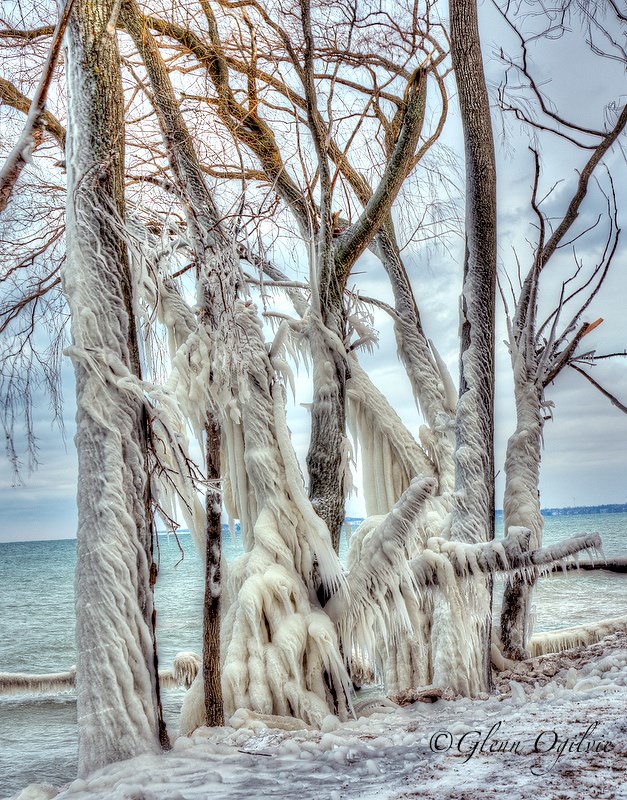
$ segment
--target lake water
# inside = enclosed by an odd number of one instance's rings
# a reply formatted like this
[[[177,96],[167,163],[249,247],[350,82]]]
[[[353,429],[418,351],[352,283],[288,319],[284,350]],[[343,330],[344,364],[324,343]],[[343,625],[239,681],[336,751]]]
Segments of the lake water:
[[[0,543],[0,672],[48,673],[68,670],[75,663],[73,594],[74,540]],[[71,693],[36,696],[28,695],[0,696],[0,796],[7,796],[32,782],[49,782],[57,786],[76,777],[76,735],[75,700]],[[191,650],[200,654],[203,586],[202,567],[188,534],[178,536],[185,553],[183,561],[174,537],[160,536],[160,571],[156,589],[160,668],[169,668],[176,653]],[[602,572],[581,572],[541,579],[535,595],[536,630],[545,631],[581,624],[627,613],[627,575]],[[627,513],[547,517],[545,521],[545,544],[582,532],[602,534],[606,556],[627,556]],[[164,708],[169,726],[174,729],[184,690],[164,690]],[[224,547],[229,560],[241,553],[241,543],[225,532]]]

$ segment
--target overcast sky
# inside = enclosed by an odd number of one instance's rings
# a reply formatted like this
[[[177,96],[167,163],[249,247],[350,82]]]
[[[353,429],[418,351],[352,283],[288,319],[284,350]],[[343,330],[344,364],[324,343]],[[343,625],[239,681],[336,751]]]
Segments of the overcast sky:
[[[553,507],[627,502],[627,417],[599,395],[589,383],[569,369],[547,391],[547,399],[554,403],[553,417],[546,425],[541,484],[542,506]],[[24,485],[14,486],[11,466],[6,458],[0,461],[0,541],[74,537],[76,524],[75,498],[76,462],[73,446],[74,391],[70,364],[64,366],[65,436],[51,423],[47,400],[40,394],[35,409],[35,426],[38,442],[39,468],[31,474],[24,470]],[[620,103],[624,70],[586,55],[583,48],[573,49],[573,41],[563,40],[544,50],[537,75],[560,108],[568,108],[579,123],[601,127],[605,105],[612,99]],[[427,335],[433,340],[457,381],[458,306],[461,283],[461,238],[448,249],[405,255]],[[499,274],[516,275],[512,248],[516,248],[523,267],[529,264],[531,250],[527,241],[533,237],[528,196],[532,178],[528,139],[511,128],[504,132],[497,120],[495,130],[499,168]],[[605,353],[626,348],[627,271],[626,242],[622,243],[611,274],[583,319],[590,322],[602,316],[605,322],[585,340],[590,348]],[[381,340],[377,352],[362,359],[372,378],[415,433],[420,421],[405,374],[398,361],[390,322],[382,311],[374,317]],[[543,142],[544,171],[541,180],[546,191],[555,180],[563,180],[549,202],[551,210],[559,217],[578,178],[574,170],[584,162],[560,140],[556,139]],[[502,470],[506,443],[515,426],[510,367],[504,340],[503,310],[499,303],[500,329],[497,336],[496,439],[497,470]],[[498,66],[491,54],[512,41],[487,4],[482,5],[483,35],[489,80],[497,80]],[[309,400],[306,376],[300,377],[297,404],[289,407],[288,418],[299,457],[304,460],[308,437],[308,415],[301,405]],[[366,254],[359,265],[359,288],[364,294],[392,300],[383,270],[373,257]],[[627,403],[627,359],[618,359],[593,368],[595,378]],[[551,309],[563,280],[572,269],[572,253],[567,253],[547,271],[541,288],[544,308]],[[618,151],[608,162],[615,172],[621,221],[626,220],[627,204],[624,157]],[[591,268],[603,244],[604,230],[600,227],[579,247],[578,257]],[[363,516],[363,500],[358,492],[348,500],[348,514]],[[454,115],[448,127],[448,143],[459,149],[459,127]],[[602,197],[596,190],[596,200],[585,209],[582,218],[593,220],[601,207]],[[497,481],[497,506],[501,508],[503,487],[502,472]]]

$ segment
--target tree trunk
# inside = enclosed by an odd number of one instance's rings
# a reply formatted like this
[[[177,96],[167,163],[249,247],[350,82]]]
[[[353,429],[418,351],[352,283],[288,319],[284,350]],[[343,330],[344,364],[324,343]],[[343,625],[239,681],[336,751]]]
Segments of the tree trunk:
[[[466,169],[466,248],[462,302],[462,333],[460,371],[460,391],[456,423],[456,497],[451,538],[469,542],[487,541],[494,537],[494,456],[493,452],[494,332],[496,262],[496,170],[488,94],[485,81],[479,35],[476,0],[450,0],[451,48],[464,134]],[[476,629],[480,660],[479,685],[487,690],[490,683],[491,601],[483,608],[486,596],[491,597],[491,580],[486,587],[475,586],[468,596],[469,623]]]
[[[312,326],[310,337],[313,368],[313,395],[311,411],[311,435],[306,461],[309,479],[309,498],[315,511],[327,525],[335,553],[339,552],[339,542],[345,516],[346,483],[348,448],[346,433],[346,381],[348,377],[348,368],[346,358],[330,345],[323,330]],[[340,296],[334,307],[325,314],[322,322],[339,343],[343,343],[343,310]]]
[[[540,413],[542,392],[533,381],[521,380],[515,376],[515,394],[517,414],[517,429],[508,441],[505,466],[506,478],[504,498],[504,519],[505,533],[512,526],[526,527],[531,531],[529,549],[534,550],[541,546],[543,525],[538,488],[541,457],[542,418]],[[532,590],[533,586],[519,576],[509,577],[504,590],[501,614],[501,637],[505,654],[511,658],[526,658],[527,631]]]
[[[222,584],[221,578],[221,496],[217,484],[220,479],[220,460],[221,438],[220,426],[215,418],[209,418],[206,427],[206,475],[208,483],[206,498],[207,535],[206,542],[206,574],[203,625],[203,671],[206,725],[211,726],[223,726],[224,716],[221,683],[220,638]]]
[[[152,540],[151,518],[147,512],[146,421],[141,402],[117,386],[117,376],[127,370],[139,376],[139,360],[133,311],[132,287],[122,234],[123,202],[123,100],[116,39],[109,29],[115,22],[115,2],[77,0],[67,33],[68,141],[67,259],[63,269],[63,282],[71,313],[72,348],[77,393],[78,515],[76,579],[77,709],[79,736],[79,774],[83,776],[111,762],[159,750],[160,715],[154,636]]]

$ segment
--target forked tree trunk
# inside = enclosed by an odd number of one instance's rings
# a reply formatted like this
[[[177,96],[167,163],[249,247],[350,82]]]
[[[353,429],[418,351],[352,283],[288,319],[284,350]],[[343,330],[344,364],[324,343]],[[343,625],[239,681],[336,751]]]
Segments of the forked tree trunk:
[[[462,329],[459,400],[457,409],[456,478],[456,498],[451,538],[469,542],[492,540],[494,534],[494,464],[493,445],[495,284],[496,278],[496,170],[488,94],[485,81],[480,43],[476,0],[450,0],[451,48],[464,134],[466,169],[466,250],[462,299]],[[473,655],[482,661],[477,683],[485,690],[490,684],[491,600],[491,579],[485,587],[476,586],[468,597],[469,626],[476,627],[476,631],[469,631],[469,640],[476,637],[480,651]]]
[[[141,402],[117,386],[117,376],[126,369],[139,376],[139,360],[133,312],[132,286],[121,226],[124,210],[123,181],[123,99],[115,30],[115,2],[106,0],[91,3],[77,0],[67,32],[68,138],[67,260],[63,268],[63,286],[71,311],[72,347],[77,392],[78,514],[76,582],[77,704],[79,743],[79,775],[85,775],[109,763],[159,749],[160,716],[154,635],[154,608],[151,581],[153,577],[151,517],[147,509],[146,420]]]

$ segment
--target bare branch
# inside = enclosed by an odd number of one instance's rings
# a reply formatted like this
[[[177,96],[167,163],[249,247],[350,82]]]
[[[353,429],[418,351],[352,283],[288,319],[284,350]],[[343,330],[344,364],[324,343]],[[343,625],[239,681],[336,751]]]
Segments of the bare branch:
[[[366,248],[387,216],[406,176],[417,146],[425,115],[428,70],[426,65],[421,65],[415,72],[407,88],[407,104],[400,133],[394,150],[386,165],[384,173],[377,187],[368,201],[358,221],[337,239],[335,252],[335,260],[341,273],[346,275],[356,260]]]
[[[41,134],[41,119],[43,114],[47,94],[52,80],[54,69],[60,50],[65,30],[72,8],[74,0],[66,0],[66,4],[61,14],[55,30],[49,53],[43,68],[43,73],[31,103],[26,123],[21,136],[6,160],[0,173],[0,213],[6,208],[15,185],[33,150],[38,143],[37,139]]]
[[[627,413],[627,406],[621,402],[613,395],[603,387],[593,378],[587,373],[579,367],[572,363],[567,366],[569,366],[584,377],[617,408],[624,413]]]

